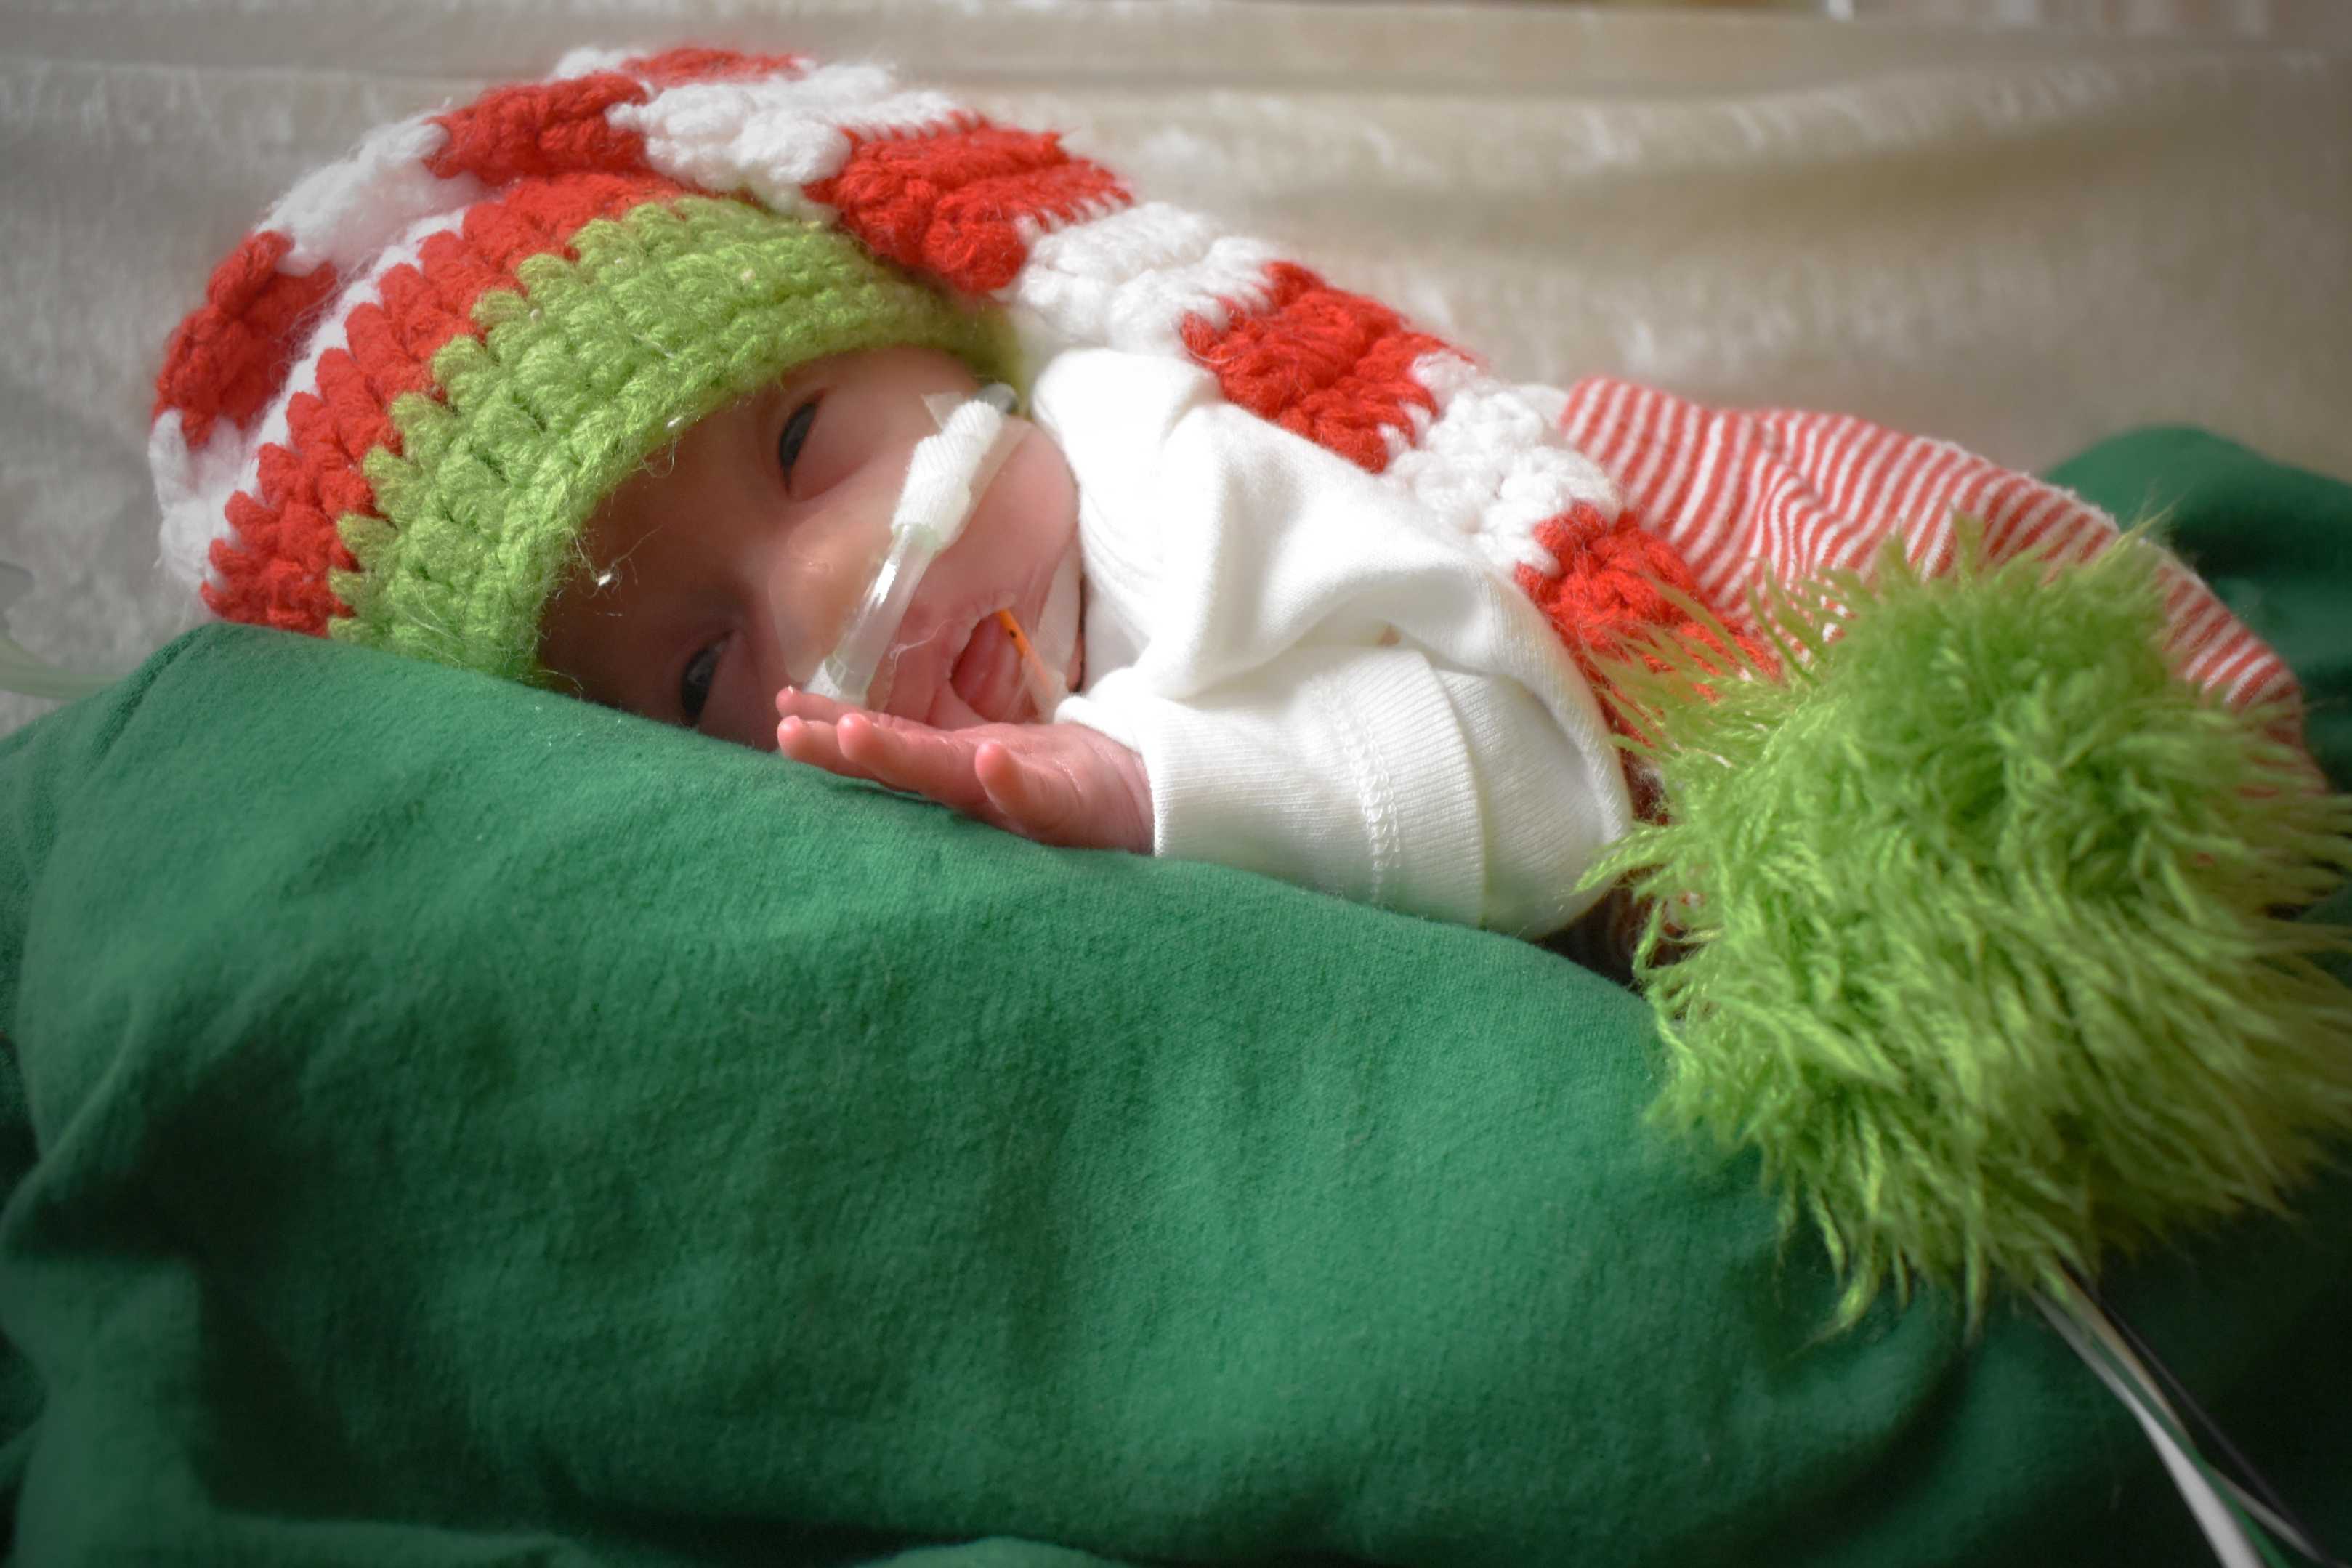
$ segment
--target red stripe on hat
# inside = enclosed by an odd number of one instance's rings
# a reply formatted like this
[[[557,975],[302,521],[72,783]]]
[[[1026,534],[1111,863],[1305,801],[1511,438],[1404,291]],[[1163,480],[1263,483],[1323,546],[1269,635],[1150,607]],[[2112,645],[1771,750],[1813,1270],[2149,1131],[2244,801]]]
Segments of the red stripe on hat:
[[[1828,563],[1860,570],[1867,568],[1890,537],[1903,542],[1907,561],[1947,515],[1954,468],[1967,459],[1966,455],[1948,446],[1929,445],[1910,455],[1887,480],[1878,510],[1843,552]]]
[[[1631,462],[1633,445],[1648,420],[1654,399],[1646,395],[1646,389],[1627,382],[1613,383],[1603,416],[1602,439],[1614,454],[1607,458],[1596,458],[1622,481],[1622,473]]]
[[[838,210],[840,226],[878,255],[969,293],[987,293],[1010,285],[1026,258],[1029,237],[1039,229],[1066,224],[1108,205],[1126,205],[1131,198],[1114,174],[1092,162],[1072,157],[1060,147],[1058,135],[997,128],[978,116],[963,115],[938,133],[869,138],[851,131],[851,153],[838,174],[803,186],[806,195]]]
[[[234,537],[215,539],[209,556],[222,584],[205,584],[200,591],[208,608],[224,618],[313,635],[323,635],[330,617],[349,613],[329,588],[326,574],[330,564],[349,564],[330,521],[315,508],[266,508],[247,493],[233,495],[226,510]]]
[[[2287,702],[2288,711],[2266,730],[2273,737],[2299,747],[2303,744],[2300,689],[2291,669],[2281,660],[2273,657],[2261,662],[2234,682],[2231,689],[2222,693],[2226,700],[2242,709],[2270,702]],[[2317,765],[2305,759],[2313,777],[2312,787],[2324,790],[2331,787],[2318,774]]]
[[[1703,426],[1698,405],[1679,398],[1661,402],[1646,458],[1629,480],[1628,490],[1641,498],[1636,507],[1644,516],[1680,519],[1679,493],[1690,457]]]
[[[412,353],[399,327],[382,303],[357,305],[344,320],[348,353],[323,357],[320,365],[321,391],[342,416],[347,398],[365,404],[378,420],[389,419],[385,411],[401,393],[430,391],[429,353]],[[368,415],[353,407],[341,426],[346,451],[356,463],[370,447],[397,439],[383,431],[363,432]],[[350,382],[342,380],[342,365],[349,365]],[[414,268],[404,270],[404,278],[414,282]]]
[[[1985,559],[1993,563],[2002,563],[2021,552],[2039,550],[2048,531],[2052,520],[2060,510],[2060,499],[2055,492],[2030,483],[2004,500],[1995,516],[1988,520],[1984,538]]]
[[[1515,570],[1515,580],[1544,613],[1587,679],[1603,692],[1609,687],[1600,661],[1627,658],[1638,642],[1662,634],[1700,649],[1720,649],[1719,640],[1664,595],[1668,587],[1702,603],[1706,602],[1686,560],[1663,535],[1642,527],[1630,509],[1608,520],[1592,504],[1582,502],[1536,527],[1533,537],[1556,559],[1559,570],[1548,576],[1524,564]],[[1732,635],[1741,649],[1765,668],[1773,666],[1769,655],[1754,638],[1735,629]],[[1612,727],[1623,728],[1622,716],[1612,702],[1608,709]],[[1664,668],[1662,661],[1645,653],[1643,659],[1654,668]]]
[[[425,161],[429,171],[444,179],[470,174],[494,188],[520,178],[586,172],[646,173],[643,136],[611,123],[607,113],[615,104],[646,102],[650,90],[635,78],[616,72],[601,72],[560,81],[495,88],[468,105],[433,119],[449,133],[447,144]]]
[[[467,209],[458,228],[430,235],[420,247],[418,262],[390,268],[379,286],[388,330],[383,342],[370,332],[371,344],[392,354],[386,361],[368,358],[356,335],[352,346],[370,379],[405,376],[460,332],[475,333],[471,312],[485,291],[516,288],[519,266],[530,257],[550,253],[572,258],[571,239],[587,222],[619,216],[642,204],[688,195],[687,187],[658,176],[583,174],[527,184]]]
[[[1842,530],[1836,553],[1831,553],[1824,540],[1824,553],[1815,564],[1843,564],[1859,545],[1864,547],[1887,531],[1890,496],[1912,475],[1925,447],[1917,438],[1889,430],[1880,439],[1874,433],[1867,460],[1857,463],[1850,478],[1852,489],[1847,498],[1836,503],[1839,513],[1850,522]]]
[[[1384,431],[1412,429],[1411,407],[1435,413],[1434,396],[1411,374],[1414,362],[1433,352],[1461,354],[1434,336],[1410,329],[1396,312],[1367,298],[1329,288],[1313,273],[1286,261],[1267,265],[1268,298],[1254,310],[1234,310],[1223,328],[1198,315],[1188,316],[1180,328],[1184,345],[1198,362],[1215,374],[1227,399],[1378,474],[1385,469],[1391,457]]]
[[[2206,600],[2195,604],[2189,614],[2171,618],[2164,649],[2179,669],[2199,684],[2222,675],[2224,666],[2233,665],[2251,645],[2251,639],[2241,640],[2238,634],[2241,629],[2218,601]]]
[[[362,468],[370,450],[401,448],[388,406],[404,391],[439,395],[429,371],[432,356],[460,332],[479,335],[470,312],[486,290],[517,288],[519,266],[532,255],[570,254],[570,240],[588,221],[618,216],[647,201],[677,197],[686,188],[659,177],[582,174],[530,183],[469,208],[459,228],[430,236],[419,248],[419,261],[389,268],[379,281],[380,302],[357,305],[345,319],[348,349],[331,350],[319,359],[317,393],[298,393],[288,404],[289,441],[260,451],[257,496],[239,492],[227,505],[231,536],[215,541],[210,558],[218,583],[203,588],[206,605],[225,618],[323,636],[331,620],[351,613],[329,587],[328,572],[357,568],[340,535],[339,520],[349,513],[374,514],[374,495]]]
[[[777,74],[799,74],[807,63],[803,57],[785,55],[747,55],[738,51],[696,47],[683,47],[625,60],[620,70],[663,87],[702,81],[732,80]]]
[[[1916,567],[1938,550],[1939,538],[1948,536],[1950,519],[1961,497],[1969,489],[1983,464],[1958,447],[1944,446],[1916,473],[1897,501],[1896,532],[1900,535],[1905,560]]]
[[[173,334],[156,384],[156,399],[150,420],[173,408],[180,411],[182,435],[192,448],[205,444],[218,417],[241,426],[272,398],[294,357],[298,332],[338,282],[333,267],[325,264],[300,277],[278,272],[277,266],[293,244],[288,235],[260,230],[247,237],[216,268],[207,286],[205,303],[185,318]]]
[[[1704,578],[1706,567],[1702,558],[1717,542],[1741,491],[1752,440],[1751,431],[1739,422],[1711,415],[1703,426],[1698,438],[1699,460],[1677,510],[1686,519],[1687,531],[1681,543],[1694,573]]]

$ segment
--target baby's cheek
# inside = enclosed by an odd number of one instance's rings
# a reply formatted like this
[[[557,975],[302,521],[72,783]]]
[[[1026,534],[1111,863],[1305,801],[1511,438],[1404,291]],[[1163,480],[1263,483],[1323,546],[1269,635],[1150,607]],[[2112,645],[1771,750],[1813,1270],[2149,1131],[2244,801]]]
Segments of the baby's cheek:
[[[1033,425],[1003,466],[984,502],[992,511],[1003,509],[1007,546],[1031,563],[1057,560],[1075,535],[1077,524],[1076,481],[1055,440]]]

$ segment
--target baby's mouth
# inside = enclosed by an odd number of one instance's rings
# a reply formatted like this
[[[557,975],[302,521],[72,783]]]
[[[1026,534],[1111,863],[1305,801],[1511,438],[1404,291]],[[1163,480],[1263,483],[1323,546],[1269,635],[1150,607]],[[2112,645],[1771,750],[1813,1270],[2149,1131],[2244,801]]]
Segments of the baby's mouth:
[[[983,720],[992,722],[1017,722],[1026,700],[1020,653],[994,612],[980,616],[952,664],[950,687],[962,702]]]

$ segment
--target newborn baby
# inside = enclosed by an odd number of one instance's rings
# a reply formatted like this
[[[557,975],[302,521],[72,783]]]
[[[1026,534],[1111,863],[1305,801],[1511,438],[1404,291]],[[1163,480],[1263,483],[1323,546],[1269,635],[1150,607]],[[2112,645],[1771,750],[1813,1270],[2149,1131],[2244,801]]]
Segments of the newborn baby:
[[[937,427],[926,400],[971,393],[972,373],[945,353],[901,347],[827,358],[706,419],[600,508],[584,538],[589,564],[548,605],[541,657],[590,698],[915,793],[1045,842],[1220,860],[1372,901],[1530,935],[1556,930],[1587,902],[1577,878],[1626,819],[1622,778],[1585,684],[1531,600],[1355,466],[1231,405],[1200,366],[1111,350],[1068,350],[1049,360],[1033,393],[1039,427],[1020,429],[958,538],[922,575],[863,707],[848,707],[803,689],[873,571],[913,447]],[[1025,677],[1013,628],[1072,627],[1083,562],[1084,637],[1045,634],[1047,696]]]
[[[1514,386],[1397,316],[1189,213],[1133,199],[1109,171],[865,68],[686,48],[644,57],[583,50],[551,77],[384,129],[292,190],[223,264],[166,353],[151,444],[170,561],[223,616],[344,639],[551,688],[927,796],[1043,841],[1211,859],[1412,912],[1537,937],[1570,925],[1600,897],[1583,874],[1635,816],[1601,706],[1610,661],[1709,612],[1737,628],[1750,588],[1865,560],[1892,534],[1927,566],[1945,560],[1956,510],[1983,519],[1993,552],[2095,551],[2115,527],[2074,499],[1953,449],[1832,416],[1717,413],[1623,382]],[[941,431],[941,408],[1010,382],[1034,418],[978,489],[966,522],[880,629],[888,644],[859,693],[811,690],[867,594],[918,446]],[[2176,571],[2172,653],[2186,674],[2242,702],[2279,693],[2285,671],[2190,575]]]

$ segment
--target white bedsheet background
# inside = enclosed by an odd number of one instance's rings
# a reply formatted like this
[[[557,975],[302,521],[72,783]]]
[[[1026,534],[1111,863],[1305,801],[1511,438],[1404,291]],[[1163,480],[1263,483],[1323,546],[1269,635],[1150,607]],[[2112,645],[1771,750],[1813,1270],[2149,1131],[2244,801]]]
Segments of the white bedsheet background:
[[[158,572],[143,445],[160,349],[217,258],[296,176],[380,121],[436,105],[488,80],[543,72],[572,43],[711,40],[888,59],[1020,124],[1055,127],[1146,195],[1201,207],[1286,246],[1337,282],[1379,294],[1515,377],[1626,374],[1716,402],[1835,406],[1949,438],[2029,468],[2139,422],[2198,422],[2299,464],[2352,477],[2352,55],[2336,42],[1487,5],[903,0],[4,0],[0,44],[0,556],[29,568],[38,587],[9,617],[24,644],[71,667],[121,670],[196,618]],[[0,731],[48,705],[0,696]]]

